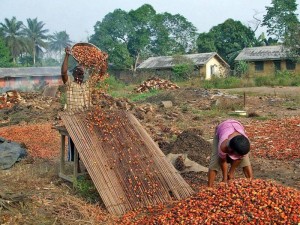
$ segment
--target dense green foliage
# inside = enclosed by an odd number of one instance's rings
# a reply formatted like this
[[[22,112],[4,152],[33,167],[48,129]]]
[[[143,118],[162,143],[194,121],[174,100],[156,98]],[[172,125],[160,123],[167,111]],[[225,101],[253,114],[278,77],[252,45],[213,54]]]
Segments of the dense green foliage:
[[[71,41],[69,35],[65,32],[67,31],[61,31],[59,32],[54,32],[54,34],[53,35],[49,35],[48,40],[49,38],[49,44],[48,46],[50,50],[55,52],[59,52],[60,61],[61,61],[60,63],[62,63],[62,58],[62,54],[64,51],[65,47],[71,45]]]
[[[8,47],[6,47],[6,46],[3,39],[0,36],[0,67],[10,67],[11,65],[11,58],[10,53]]]
[[[145,4],[139,8],[128,12],[118,9],[113,12],[106,15],[102,21],[98,21],[94,27],[96,33],[91,36],[90,41],[101,49],[105,51],[109,54],[109,60],[115,68],[124,69],[130,69],[135,70],[138,62],[142,59],[147,58],[152,55],[170,55],[178,53],[186,53],[195,50],[196,28],[182,16],[178,15],[172,15],[168,13],[157,14],[153,7],[147,4]]]
[[[290,58],[299,59],[300,51],[300,24],[297,13],[296,15],[297,5],[296,0],[272,0],[271,6],[266,6],[267,12],[265,16],[264,16],[262,25],[267,27],[267,34],[273,38],[278,40],[290,49]]]
[[[4,38],[7,47],[9,48],[11,56],[13,57],[13,61],[15,65],[16,62],[16,58],[21,54],[24,49],[24,45],[25,43],[23,37],[23,32],[22,28],[23,24],[22,22],[17,20],[16,17],[12,17],[12,19],[9,19],[5,18],[4,23],[0,23],[1,28],[0,28]]]
[[[48,33],[48,29],[44,29],[45,24],[41,21],[38,21],[37,18],[32,19],[28,18],[27,21],[27,27],[24,28],[24,32],[25,34],[27,47],[28,51],[33,58],[33,65],[35,65],[36,61],[36,55],[38,55],[42,53],[42,48],[46,48],[47,46],[46,42],[45,41],[48,37],[46,34]]]
[[[174,55],[173,57],[173,61],[175,64],[173,68],[173,75],[172,80],[175,81],[181,81],[190,79],[192,74],[193,74],[194,68],[194,66],[193,61],[181,56],[182,55]]]
[[[61,66],[61,62],[60,62],[53,58],[48,57],[48,58],[43,59],[42,64],[44,66],[50,66],[48,67],[55,66]]]
[[[249,64],[247,62],[243,61],[238,61],[235,65],[235,75],[239,77],[243,76],[247,76],[248,74],[247,75],[249,68]]]
[[[109,67],[111,68],[135,71],[139,63],[150,56],[169,56],[193,53],[216,52],[233,68],[235,67],[235,75],[242,76],[247,72],[244,63],[234,64],[234,60],[239,52],[245,47],[249,47],[282,43],[291,50],[290,58],[299,58],[300,52],[300,27],[299,18],[296,13],[297,7],[297,0],[272,0],[270,6],[266,6],[266,14],[261,25],[267,28],[267,37],[263,32],[257,39],[253,30],[239,21],[228,19],[222,23],[212,27],[209,31],[198,34],[195,26],[184,17],[178,14],[173,15],[167,12],[157,13],[151,5],[145,4],[135,10],[125,11],[121,9],[117,9],[109,13],[100,21],[95,21],[94,32],[88,41],[94,44],[109,54]],[[0,35],[4,42],[3,51],[0,55],[1,66],[8,66],[6,57],[12,66],[52,66],[61,64],[64,48],[72,43],[66,31],[55,32],[49,35],[44,22],[29,18],[26,20],[26,24],[12,16],[11,20],[6,17],[0,25]],[[176,80],[187,79],[192,72],[191,66],[187,63],[181,62],[176,64],[173,70]],[[6,55],[9,49],[9,56]]]
[[[44,59],[45,50],[49,52],[58,52],[61,56],[62,45],[66,45],[71,43],[68,34],[64,31],[60,32],[56,32],[52,35],[48,36],[48,29],[44,29],[45,23],[36,19],[38,18],[33,19],[27,18],[27,26],[22,22],[17,20],[16,17],[12,17],[11,19],[5,18],[4,23],[0,23],[0,35],[4,39],[5,45],[9,50],[10,54],[12,58],[12,66],[30,66],[37,65],[41,66],[45,65],[49,66],[54,65],[58,65],[55,58],[50,59],[49,55]],[[0,59],[0,60],[5,61],[5,59]],[[49,47],[48,44],[48,38],[49,40]],[[59,49],[59,44],[61,44]]]
[[[192,74],[193,69],[193,65],[192,65],[185,63],[181,63],[183,64],[178,64],[173,67],[173,69],[174,79],[172,80],[185,80],[189,79],[191,72]]]
[[[283,40],[290,35],[293,30],[299,25],[299,21],[296,14],[295,13],[297,9],[297,7],[296,0],[272,0],[272,6],[267,6],[266,8],[267,12],[264,16],[262,26],[266,26],[267,28],[267,34],[271,36],[273,36],[278,40]]]
[[[297,60],[300,61],[300,27],[300,23],[296,26],[295,26],[293,30],[287,35],[285,39],[284,44],[286,46],[290,49],[290,58],[297,61]]]
[[[204,88],[217,88],[221,89],[236,88],[248,87],[257,86],[300,86],[300,74],[297,74],[291,73],[287,71],[282,71],[280,72],[275,73],[277,74],[270,75],[258,76],[251,78],[244,77],[238,78],[239,77],[218,78],[214,78],[211,80],[206,80],[202,82],[201,82],[200,86]]]
[[[254,32],[250,28],[243,25],[240,21],[236,21],[232,19],[228,19],[223,23],[218,25],[211,28],[208,33],[201,33],[198,38],[197,41],[198,48],[198,52],[217,52],[233,69],[234,65],[234,60],[238,54],[243,48],[256,46],[258,44]]]

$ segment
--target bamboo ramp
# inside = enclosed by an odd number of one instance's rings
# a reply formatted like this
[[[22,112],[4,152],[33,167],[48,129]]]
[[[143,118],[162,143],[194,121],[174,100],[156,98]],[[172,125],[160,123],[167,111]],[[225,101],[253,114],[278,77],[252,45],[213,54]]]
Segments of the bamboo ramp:
[[[194,192],[191,188],[167,159],[156,143],[152,139],[139,122],[132,114],[126,111],[109,111],[92,110],[84,112],[69,113],[65,112],[60,114],[64,124],[80,155],[80,157],[96,187],[108,211],[113,214],[117,215],[121,215],[128,211],[136,209],[141,207],[163,203],[188,197]]]

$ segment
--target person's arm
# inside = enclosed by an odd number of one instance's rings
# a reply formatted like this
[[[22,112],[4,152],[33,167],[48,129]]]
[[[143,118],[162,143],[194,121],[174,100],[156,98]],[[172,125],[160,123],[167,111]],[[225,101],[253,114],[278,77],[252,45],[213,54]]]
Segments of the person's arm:
[[[243,171],[246,178],[253,179],[253,172],[252,167],[250,164],[249,166],[243,167]]]
[[[222,172],[223,177],[222,181],[225,182],[227,182],[228,174],[228,166],[226,161],[226,157],[225,159],[221,158],[220,157],[219,161]]]
[[[226,159],[226,154],[224,153],[227,153],[227,142],[228,140],[227,139],[221,143],[220,146],[218,154],[219,154],[219,162],[222,172],[223,177],[222,181],[225,182],[227,182],[228,176],[228,165]]]
[[[65,56],[61,69],[61,75],[63,83],[66,83],[68,80],[68,73],[67,75],[68,67],[68,61],[70,53],[70,51],[71,51],[69,47],[66,47],[65,50],[65,54],[66,52]]]
[[[233,161],[229,170],[228,175],[228,180],[230,180],[234,179],[234,176],[235,170],[239,165],[241,163],[241,159],[237,160],[233,160]]]

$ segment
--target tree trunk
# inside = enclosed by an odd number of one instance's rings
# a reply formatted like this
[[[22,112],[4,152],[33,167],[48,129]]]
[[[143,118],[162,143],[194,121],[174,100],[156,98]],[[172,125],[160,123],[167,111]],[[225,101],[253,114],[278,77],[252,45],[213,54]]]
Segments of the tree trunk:
[[[138,53],[136,57],[134,66],[133,71],[136,72],[137,65],[139,58],[140,53]]]
[[[35,53],[36,53],[35,48],[34,46],[33,53],[33,64],[35,67],[35,63],[36,59],[34,58],[36,58]]]

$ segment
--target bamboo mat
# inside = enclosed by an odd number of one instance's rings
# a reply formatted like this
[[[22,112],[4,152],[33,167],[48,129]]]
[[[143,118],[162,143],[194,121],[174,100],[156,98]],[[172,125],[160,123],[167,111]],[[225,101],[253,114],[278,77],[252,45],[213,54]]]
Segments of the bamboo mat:
[[[69,113],[65,112],[60,114],[64,124],[80,155],[80,157],[96,187],[108,211],[113,214],[117,215],[121,215],[128,211],[136,209],[141,207],[163,203],[188,197],[193,193],[193,191],[165,156],[158,146],[147,133],[138,120],[130,113],[126,111],[87,111],[85,112]]]

